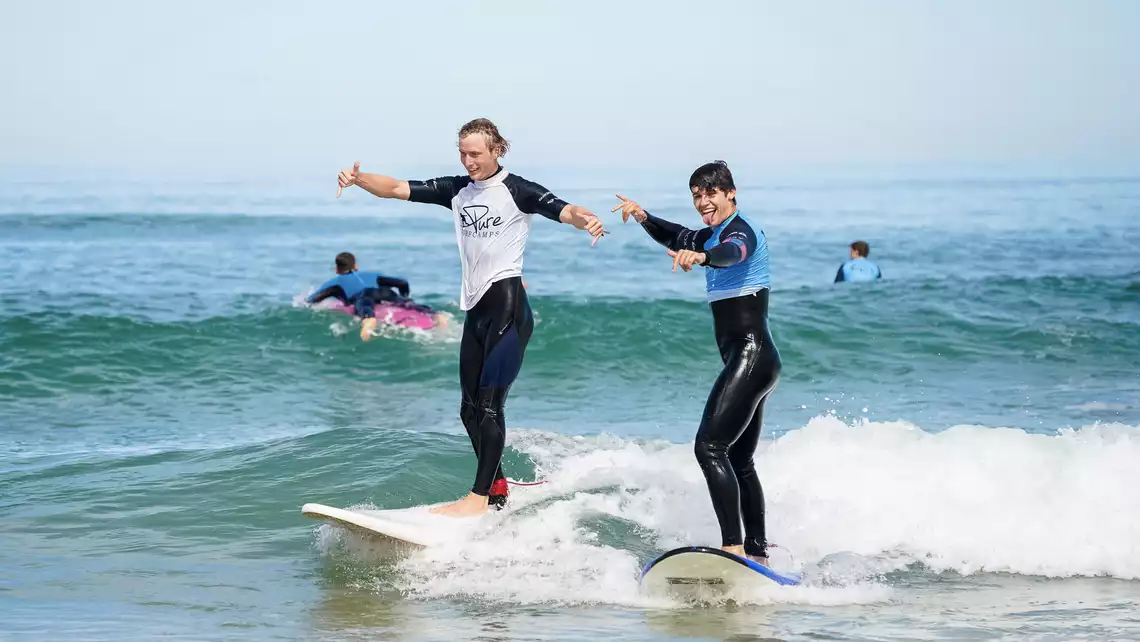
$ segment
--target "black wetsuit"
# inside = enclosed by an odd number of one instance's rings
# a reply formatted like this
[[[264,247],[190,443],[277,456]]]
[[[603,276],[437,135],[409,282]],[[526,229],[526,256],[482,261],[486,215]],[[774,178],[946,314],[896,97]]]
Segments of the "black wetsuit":
[[[490,503],[498,505],[506,501],[506,484],[500,463],[505,441],[504,405],[510,388],[521,368],[526,347],[533,330],[532,312],[520,277],[511,277],[493,283],[466,316],[460,350],[460,379],[462,394],[460,416],[470,438],[477,457],[477,469],[472,491],[481,495],[490,495]]]
[[[521,280],[523,257],[533,214],[557,221],[567,203],[542,186],[509,173],[501,167],[493,176],[477,181],[465,176],[443,177],[425,181],[409,181],[411,201],[436,204],[453,210],[462,267],[460,308],[467,312],[460,349],[461,417],[478,459],[472,493],[488,496],[489,505],[500,506],[505,503],[508,488],[500,464],[505,441],[504,405],[510,388],[521,368],[525,349],[533,329],[533,317]]]
[[[752,459],[762,428],[764,403],[777,382],[782,364],[768,327],[769,275],[766,236],[737,213],[715,227],[694,231],[650,215],[642,225],[655,240],[671,249],[706,252],[706,280],[717,343],[724,367],[710,392],[695,440],[695,454],[705,476],[720,527],[723,546],[743,545],[747,555],[766,557],[765,509],[763,491]]]

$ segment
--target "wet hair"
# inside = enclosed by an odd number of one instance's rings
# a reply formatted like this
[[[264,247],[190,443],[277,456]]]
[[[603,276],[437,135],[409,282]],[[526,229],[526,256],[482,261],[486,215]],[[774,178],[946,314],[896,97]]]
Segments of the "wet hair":
[[[496,125],[488,119],[484,118],[477,118],[463,125],[458,132],[458,138],[461,140],[469,135],[478,134],[483,134],[487,139],[491,152],[499,157],[505,156],[510,147],[510,142],[501,135]]]
[[[861,257],[865,257],[869,256],[870,251],[869,244],[863,241],[855,241],[849,247],[854,251]]]
[[[335,260],[336,270],[336,274],[346,274],[354,270],[356,263],[355,257],[352,253],[346,252],[342,252],[336,256]]]
[[[732,175],[726,163],[720,159],[711,163],[707,163],[697,168],[692,174],[689,181],[690,191],[696,189],[703,193],[719,190],[726,193],[736,189]],[[736,198],[731,201],[736,205]]]

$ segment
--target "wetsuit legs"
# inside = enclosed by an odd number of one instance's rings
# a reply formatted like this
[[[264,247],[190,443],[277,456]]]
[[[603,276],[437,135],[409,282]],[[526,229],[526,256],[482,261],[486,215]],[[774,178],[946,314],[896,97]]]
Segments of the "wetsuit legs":
[[[740,495],[740,511],[744,525],[744,548],[747,555],[766,558],[765,506],[763,492],[755,467],[753,457],[761,433],[763,410],[767,397],[765,396],[759,403],[744,432],[728,450],[728,458],[738,483]]]
[[[460,377],[462,393],[460,416],[474,448],[478,461],[472,493],[488,496],[494,483],[502,478],[501,457],[505,442],[505,423],[504,406],[510,388],[521,369],[526,346],[533,330],[533,317],[518,277],[497,281],[467,315],[460,350]]]
[[[739,339],[721,347],[725,365],[709,396],[695,442],[695,453],[706,479],[721,531],[723,546],[747,545],[746,553],[764,556],[764,508],[762,491],[753,463],[753,456],[761,429],[763,401],[775,385],[779,371],[779,357],[770,343],[764,344],[747,339]],[[741,514],[748,532],[747,543],[741,531]]]

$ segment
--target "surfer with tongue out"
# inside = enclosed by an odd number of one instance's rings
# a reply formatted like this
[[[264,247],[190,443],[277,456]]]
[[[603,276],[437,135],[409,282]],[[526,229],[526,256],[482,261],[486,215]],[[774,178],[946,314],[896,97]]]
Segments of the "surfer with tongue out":
[[[764,498],[753,460],[761,430],[764,405],[779,376],[781,361],[768,328],[769,258],[765,235],[737,210],[735,185],[729,168],[722,160],[700,166],[691,176],[689,184],[694,206],[706,227],[699,230],[689,229],[649,214],[635,202],[618,194],[622,202],[611,211],[621,209],[624,222],[633,217],[654,240],[668,248],[675,272],[678,266],[688,273],[694,266],[706,266],[706,290],[714,322],[715,336],[724,367],[712,387],[695,440],[695,454],[706,480],[720,528],[723,550],[767,565]]]
[[[525,349],[533,329],[533,317],[522,281],[523,256],[534,213],[588,232],[596,242],[605,232],[602,223],[586,208],[567,203],[542,186],[507,172],[498,162],[510,146],[490,119],[475,119],[464,125],[458,133],[459,156],[467,175],[408,181],[360,171],[359,162],[338,174],[338,198],[342,189],[357,185],[375,196],[439,205],[453,212],[462,271],[460,308],[466,313],[460,351],[461,419],[477,455],[477,470],[470,494],[455,502],[432,510],[440,514],[466,517],[486,512],[489,506],[503,507],[509,490],[500,463],[505,441],[504,405],[510,388],[522,366]]]

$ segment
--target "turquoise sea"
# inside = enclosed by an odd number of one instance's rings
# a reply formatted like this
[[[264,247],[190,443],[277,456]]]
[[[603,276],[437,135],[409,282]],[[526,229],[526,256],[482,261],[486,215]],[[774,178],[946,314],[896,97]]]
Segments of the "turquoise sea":
[[[507,475],[550,482],[488,523],[466,547],[425,552],[394,565],[370,558],[366,541],[301,516],[303,502],[392,508],[453,499],[467,491],[475,463],[458,418],[459,267],[453,224],[444,208],[384,202],[355,190],[336,201],[331,176],[276,183],[0,178],[0,585],[1,639],[88,639],[523,640],[1136,638],[1140,631],[1140,179],[1125,177],[890,176],[771,179],[738,175],[740,206],[767,234],[772,262],[771,324],[784,363],[757,457],[779,563],[804,571],[806,587],[758,589],[753,599],[699,607],[648,600],[637,591],[640,565],[671,546],[718,543],[715,519],[691,447],[704,399],[720,367],[700,273],[671,273],[671,259],[638,228],[608,214],[619,189],[660,216],[697,227],[682,174],[661,173],[627,186],[520,172],[602,215],[612,233],[592,248],[582,233],[536,217],[524,270],[538,325],[507,407]],[[363,344],[348,316],[304,307],[300,299],[330,275],[336,252],[354,251],[361,266],[406,277],[416,298],[455,315],[450,331],[426,333],[390,329]],[[881,283],[832,285],[833,274],[855,239],[867,240],[886,278]]]

